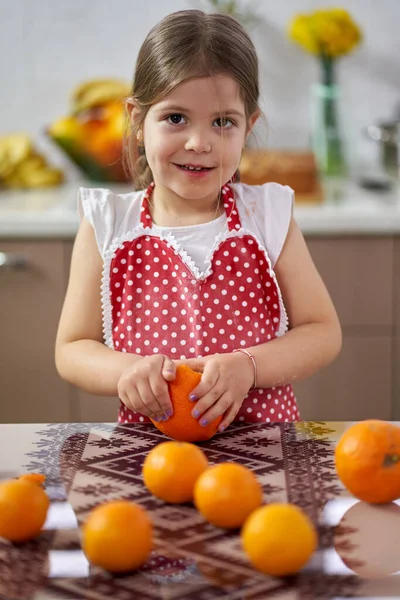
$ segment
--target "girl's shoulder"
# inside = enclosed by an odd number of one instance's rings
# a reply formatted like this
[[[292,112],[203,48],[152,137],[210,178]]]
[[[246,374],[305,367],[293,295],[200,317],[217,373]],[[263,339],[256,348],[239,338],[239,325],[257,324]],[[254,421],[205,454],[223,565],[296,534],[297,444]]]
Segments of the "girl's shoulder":
[[[294,193],[293,189],[286,185],[282,185],[274,182],[270,182],[259,185],[252,185],[241,183],[231,184],[236,195],[238,202],[248,207],[252,207],[259,212],[265,212],[266,209],[277,211],[286,209],[288,205],[292,208],[294,197]]]
[[[269,255],[273,266],[276,262],[279,256],[286,238],[293,212],[294,192],[291,187],[272,182],[259,185],[250,185],[242,183],[232,184],[242,225],[251,232],[264,244]]]
[[[92,225],[95,233],[97,242],[102,257],[114,238],[122,237],[127,232],[139,224],[141,207],[144,190],[119,193],[107,188],[92,188],[80,187],[78,191],[78,210],[81,218],[85,217]]]
[[[124,193],[117,193],[116,191],[106,188],[94,188],[80,187],[78,190],[78,201],[79,207],[91,209],[89,210],[103,209],[107,207],[112,207],[118,210],[120,207],[124,209],[128,206],[132,207],[139,206],[139,212],[140,210],[140,202],[143,196],[144,190],[136,191],[131,191]]]

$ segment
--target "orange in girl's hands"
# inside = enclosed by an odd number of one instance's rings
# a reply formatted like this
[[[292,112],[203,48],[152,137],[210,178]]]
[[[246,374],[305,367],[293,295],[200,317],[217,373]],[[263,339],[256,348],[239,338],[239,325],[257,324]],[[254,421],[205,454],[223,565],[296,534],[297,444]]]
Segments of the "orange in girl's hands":
[[[123,500],[106,503],[98,506],[91,511],[82,529],[82,547],[86,556],[91,563],[111,572],[126,572],[136,570],[145,563],[152,549],[152,523],[145,509],[135,503]]]
[[[12,542],[22,542],[30,540],[38,536],[45,522],[50,501],[46,493],[38,483],[33,482],[26,478],[3,481],[0,485],[0,536]]]
[[[400,428],[393,423],[371,419],[358,422],[350,427],[342,436],[335,449],[335,463],[338,476],[350,493],[361,500],[371,503],[388,503],[400,498]]]
[[[263,494],[261,485],[252,471],[242,465],[231,463],[222,463],[207,469],[198,479],[194,489],[194,501],[197,508],[204,518],[217,527],[232,529],[240,527],[251,513],[261,505]]]
[[[204,427],[200,425],[198,420],[192,416],[192,411],[196,403],[189,401],[189,395],[197,386],[201,379],[201,373],[196,372],[186,365],[178,365],[176,371],[176,377],[174,381],[168,383],[169,392],[173,408],[173,416],[166,421],[158,422],[152,420],[153,424],[168,437],[176,440],[190,442],[204,441],[210,439],[215,434],[222,419],[222,415]]]
[[[194,487],[198,477],[208,468],[208,461],[203,451],[192,443],[173,441],[160,443],[148,453],[143,465],[143,478],[146,486],[152,494],[167,502],[174,503],[184,503],[192,501]]]

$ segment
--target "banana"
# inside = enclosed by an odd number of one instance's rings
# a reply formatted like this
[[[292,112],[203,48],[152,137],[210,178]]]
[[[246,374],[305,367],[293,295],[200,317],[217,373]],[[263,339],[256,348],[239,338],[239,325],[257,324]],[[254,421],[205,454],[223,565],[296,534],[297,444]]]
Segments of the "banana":
[[[0,177],[1,183],[10,188],[20,188],[39,187],[51,185],[55,185],[62,182],[64,177],[62,170],[49,167],[44,157],[35,151],[31,139],[26,134],[15,134],[0,137]]]
[[[50,168],[46,166],[46,167],[37,170],[23,171],[17,170],[4,180],[5,185],[10,188],[32,188],[52,186],[56,185],[62,182],[65,177],[60,169]]]
[[[10,158],[6,149],[4,148],[0,148],[0,179],[5,177],[9,175],[12,171],[14,166]]]
[[[25,187],[22,178],[17,175],[17,174],[13,173],[3,180],[2,179],[2,184],[3,184],[8,188],[15,188],[13,189],[21,188]]]
[[[22,179],[29,179],[30,174],[38,171],[43,169],[48,167],[47,166],[45,159],[41,156],[37,154],[33,154],[33,155],[27,158],[23,161],[17,166],[16,171]]]
[[[92,108],[114,100],[121,99],[129,95],[131,91],[130,85],[126,82],[114,79],[98,79],[87,81],[80,85],[73,91],[71,99],[72,105],[72,110],[73,114]]]
[[[0,161],[7,161],[13,165],[17,164],[29,156],[33,150],[33,146],[29,137],[24,134],[13,134],[9,135],[3,136],[0,139]]]
[[[113,78],[97,78],[95,79],[87,80],[75,87],[72,93],[72,100],[79,100],[80,97],[84,95],[90,90],[97,87],[104,85],[116,85],[118,86],[123,85],[127,85],[125,81]]]
[[[32,188],[37,187],[43,187],[54,186],[60,184],[64,180],[64,176],[63,172],[59,169],[55,168],[50,168],[46,167],[45,169],[40,169],[36,171],[32,172],[24,179],[26,187]]]

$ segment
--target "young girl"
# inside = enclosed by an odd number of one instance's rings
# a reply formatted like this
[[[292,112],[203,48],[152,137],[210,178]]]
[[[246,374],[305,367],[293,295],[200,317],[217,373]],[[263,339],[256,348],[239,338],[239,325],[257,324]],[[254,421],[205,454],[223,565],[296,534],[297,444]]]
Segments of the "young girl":
[[[175,378],[176,365],[183,362],[202,373],[201,381],[189,398],[195,402],[192,415],[204,425],[222,414],[221,432],[234,420],[250,422],[294,421],[300,418],[291,383],[309,376],[332,361],[341,349],[341,333],[335,309],[310,257],[302,235],[292,215],[293,191],[288,187],[270,183],[256,187],[232,182],[247,138],[260,112],[257,56],[253,45],[243,28],[231,16],[188,10],[169,15],[150,31],[139,52],[131,97],[126,101],[131,125],[126,154],[133,170],[137,191],[118,195],[109,190],[80,188],[79,199],[82,220],[74,246],[69,284],[59,326],[56,347],[56,365],[62,378],[96,395],[119,396],[121,401],[118,419],[121,423],[169,418],[173,413],[167,383]]]

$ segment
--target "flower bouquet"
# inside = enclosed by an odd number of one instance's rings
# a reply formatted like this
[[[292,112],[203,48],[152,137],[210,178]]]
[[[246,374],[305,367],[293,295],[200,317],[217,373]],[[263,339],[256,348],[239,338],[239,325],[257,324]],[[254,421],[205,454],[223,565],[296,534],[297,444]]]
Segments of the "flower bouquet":
[[[321,82],[313,87],[314,103],[312,130],[312,144],[318,167],[322,177],[343,177],[347,175],[347,168],[338,115],[338,108],[339,88],[337,84],[337,70],[336,66],[340,58],[350,53],[362,40],[362,35],[359,28],[346,10],[339,8],[318,10],[308,14],[297,14],[289,25],[289,37],[303,49],[317,57],[321,68]]]

